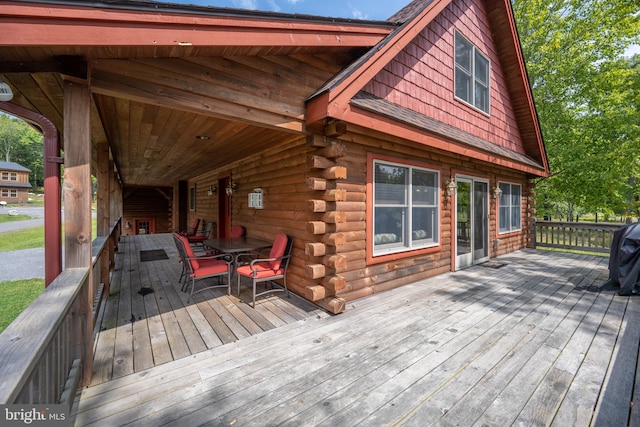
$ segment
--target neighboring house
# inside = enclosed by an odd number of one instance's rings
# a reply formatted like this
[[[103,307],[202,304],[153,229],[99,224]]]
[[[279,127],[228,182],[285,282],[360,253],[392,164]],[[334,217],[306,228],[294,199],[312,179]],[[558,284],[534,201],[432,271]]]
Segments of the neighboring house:
[[[232,224],[244,225],[249,236],[271,239],[281,231],[295,239],[288,283],[295,292],[335,313],[345,310],[349,301],[445,272],[454,271],[527,246],[534,207],[532,200],[535,179],[549,175],[546,155],[509,0],[415,0],[387,21],[365,21],[135,1],[84,2],[16,1],[0,6],[4,44],[0,49],[0,72],[16,91],[15,103],[45,116],[59,129],[65,128],[65,161],[78,162],[92,140],[92,171],[105,186],[97,192],[110,203],[110,222],[123,215],[132,232],[166,232],[186,228],[196,217],[216,222],[218,236],[226,236]],[[165,203],[168,211],[156,212]]]
[[[29,176],[30,170],[14,162],[0,162],[0,202],[5,202],[9,204],[27,203],[28,199],[28,192],[31,187],[29,180]]]

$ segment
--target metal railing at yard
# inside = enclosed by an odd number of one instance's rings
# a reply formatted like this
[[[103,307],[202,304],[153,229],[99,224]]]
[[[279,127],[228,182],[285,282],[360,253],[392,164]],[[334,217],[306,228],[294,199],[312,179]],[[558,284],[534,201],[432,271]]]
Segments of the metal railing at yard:
[[[588,252],[609,253],[613,239],[614,232],[624,225],[614,224],[589,223],[569,222],[535,221],[535,239],[533,239],[533,248],[555,248],[573,250],[579,250]]]
[[[115,251],[121,232],[120,218],[111,229],[109,236],[96,238],[93,242],[92,249],[93,260],[91,268],[66,268],[0,335],[0,404],[49,404],[62,403],[71,406],[78,383],[89,383],[93,361],[93,328],[95,323],[96,309],[104,295],[108,295],[110,267],[114,265]]]

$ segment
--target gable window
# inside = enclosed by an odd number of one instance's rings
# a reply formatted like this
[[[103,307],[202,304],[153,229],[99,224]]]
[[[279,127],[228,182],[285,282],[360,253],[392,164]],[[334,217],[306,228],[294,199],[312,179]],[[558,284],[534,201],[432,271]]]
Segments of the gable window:
[[[500,182],[498,187],[503,191],[499,198],[499,214],[499,233],[508,233],[522,230],[521,229],[521,185],[515,184]]]
[[[437,245],[439,241],[439,172],[408,165],[398,164],[384,161],[374,161],[374,165],[373,238],[374,256],[423,248]]]
[[[489,114],[489,78],[490,64],[488,58],[481,53],[475,46],[458,33],[456,31],[455,36],[455,97],[463,101],[488,114]]]

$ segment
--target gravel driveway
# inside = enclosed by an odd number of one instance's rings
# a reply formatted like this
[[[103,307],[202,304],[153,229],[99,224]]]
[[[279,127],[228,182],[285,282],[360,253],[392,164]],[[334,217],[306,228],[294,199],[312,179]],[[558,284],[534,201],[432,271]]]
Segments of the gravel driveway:
[[[0,281],[15,280],[37,278],[44,278],[44,248],[33,248],[24,250],[5,252],[0,252]],[[44,225],[44,208],[40,207],[36,208],[32,207],[6,207],[0,209],[0,215],[7,215],[9,210],[14,209],[18,210],[20,214],[30,215],[34,218],[29,220],[0,223],[0,232],[12,231],[15,230],[40,226]],[[1,236],[0,238],[0,247],[3,244]]]

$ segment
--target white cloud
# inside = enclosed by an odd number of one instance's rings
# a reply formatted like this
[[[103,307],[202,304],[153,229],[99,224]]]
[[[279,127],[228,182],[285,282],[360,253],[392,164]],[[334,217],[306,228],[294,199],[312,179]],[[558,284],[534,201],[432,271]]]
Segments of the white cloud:
[[[257,0],[233,0],[233,2],[234,6],[239,8],[246,9],[256,10],[257,8]]]
[[[267,2],[269,6],[271,11],[277,12],[281,11],[281,9],[279,5],[277,4],[275,0],[267,0]]]
[[[369,19],[368,18],[368,14],[364,13],[358,9],[355,8],[350,5],[349,7],[350,7],[351,14],[354,19],[365,20]]]
[[[287,0],[288,3],[295,5],[300,2],[305,0]]]

